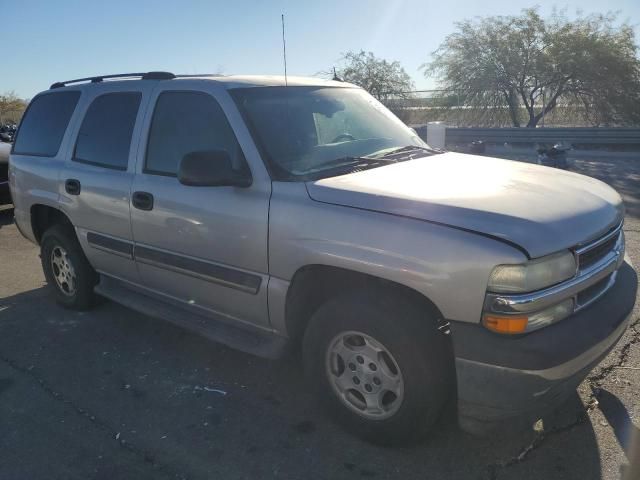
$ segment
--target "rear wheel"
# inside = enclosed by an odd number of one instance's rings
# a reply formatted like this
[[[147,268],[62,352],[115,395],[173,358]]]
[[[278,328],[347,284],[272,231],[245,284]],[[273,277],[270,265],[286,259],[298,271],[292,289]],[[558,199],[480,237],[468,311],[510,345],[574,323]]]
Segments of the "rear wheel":
[[[337,419],[351,431],[371,442],[385,445],[415,441],[428,433],[439,416],[452,390],[453,358],[448,337],[437,329],[434,315],[415,304],[404,299],[361,293],[329,300],[315,312],[305,333],[303,344],[304,362],[308,380],[318,396]]]
[[[72,228],[61,225],[55,225],[47,230],[42,236],[41,247],[41,261],[46,280],[53,289],[58,303],[67,308],[82,310],[90,308],[95,303],[95,297],[93,289],[97,282],[98,276],[89,263],[84,254]]]

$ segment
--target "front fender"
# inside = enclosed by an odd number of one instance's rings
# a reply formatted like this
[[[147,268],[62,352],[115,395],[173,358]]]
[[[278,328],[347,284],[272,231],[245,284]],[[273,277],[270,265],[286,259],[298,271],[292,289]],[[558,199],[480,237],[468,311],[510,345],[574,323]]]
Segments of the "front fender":
[[[270,275],[285,282],[290,281],[298,269],[311,264],[331,266],[367,274],[404,285],[423,294],[433,302],[448,320],[479,322],[489,274],[494,266],[501,263],[519,263],[526,260],[523,253],[506,243],[480,235],[423,221],[359,209],[321,203],[311,200],[301,184],[275,182],[271,201],[269,237],[269,265]]]

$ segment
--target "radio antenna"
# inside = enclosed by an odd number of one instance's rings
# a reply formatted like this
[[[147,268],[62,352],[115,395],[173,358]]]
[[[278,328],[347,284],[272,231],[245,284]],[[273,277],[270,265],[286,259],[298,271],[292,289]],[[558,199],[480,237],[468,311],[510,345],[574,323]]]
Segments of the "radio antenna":
[[[284,68],[285,86],[288,86],[287,73],[286,47],[285,34],[285,27],[284,14],[281,15],[282,29],[282,36],[283,50]]]

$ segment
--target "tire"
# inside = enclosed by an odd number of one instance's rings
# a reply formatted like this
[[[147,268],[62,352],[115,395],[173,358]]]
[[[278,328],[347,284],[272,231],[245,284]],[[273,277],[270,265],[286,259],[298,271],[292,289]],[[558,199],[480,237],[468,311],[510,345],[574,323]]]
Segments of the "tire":
[[[89,263],[83,252],[72,227],[63,225],[54,225],[43,233],[41,244],[41,260],[44,273],[47,282],[54,292],[57,303],[66,308],[77,310],[86,310],[92,307],[97,300],[93,290],[98,281],[98,275]],[[63,266],[66,261],[67,267]],[[63,278],[65,272],[67,276]]]
[[[380,445],[392,445],[413,443],[425,437],[438,419],[453,391],[454,380],[454,359],[449,336],[437,329],[437,316],[410,300],[374,291],[353,294],[332,299],[323,304],[313,315],[303,337],[303,356],[306,376],[311,388],[333,416],[351,432],[368,441]],[[382,384],[378,378],[378,405],[382,405],[375,414],[363,411],[364,387],[375,389],[376,373],[382,374]],[[339,357],[343,357],[342,365],[349,378],[358,377],[358,384],[348,385],[351,389],[346,395],[339,393],[340,388],[334,385],[346,383],[339,374],[341,370]],[[367,353],[372,339],[387,352],[356,358],[359,351]],[[370,358],[377,358],[376,371],[367,368]],[[344,345],[349,345],[343,356],[332,353],[335,348],[342,349]],[[393,384],[397,394],[383,391],[386,384]],[[357,339],[360,333],[370,338]],[[394,378],[393,363],[398,373]]]

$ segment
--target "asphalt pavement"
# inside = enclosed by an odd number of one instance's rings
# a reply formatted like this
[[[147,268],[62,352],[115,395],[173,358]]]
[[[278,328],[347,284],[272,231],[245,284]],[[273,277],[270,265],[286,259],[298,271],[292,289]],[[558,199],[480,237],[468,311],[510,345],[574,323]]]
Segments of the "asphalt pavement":
[[[199,479],[204,478],[249,479],[272,478],[295,479],[373,478],[378,479],[640,479],[640,314],[636,305],[631,327],[611,354],[594,370],[564,407],[539,423],[537,431],[503,432],[487,437],[475,437],[458,430],[450,418],[445,418],[427,440],[413,447],[383,448],[369,445],[345,433],[319,410],[313,397],[307,392],[299,359],[293,355],[273,362],[228,349],[167,323],[141,315],[109,301],[84,314],[58,308],[45,286],[37,248],[22,238],[13,224],[11,208],[0,211],[0,479]],[[628,209],[625,227],[628,253],[635,265],[640,265],[640,158],[576,161],[576,169],[609,182],[623,194]]]

